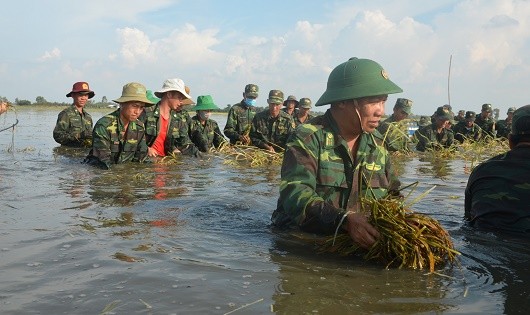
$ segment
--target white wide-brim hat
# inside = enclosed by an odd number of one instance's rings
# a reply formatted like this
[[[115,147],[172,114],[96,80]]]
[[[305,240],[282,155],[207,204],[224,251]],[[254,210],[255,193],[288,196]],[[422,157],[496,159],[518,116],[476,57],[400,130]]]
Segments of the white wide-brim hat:
[[[192,100],[190,95],[186,92],[185,87],[184,81],[178,78],[174,78],[172,79],[168,79],[164,81],[162,88],[154,93],[157,97],[162,98],[163,94],[169,91],[178,91],[188,99]]]

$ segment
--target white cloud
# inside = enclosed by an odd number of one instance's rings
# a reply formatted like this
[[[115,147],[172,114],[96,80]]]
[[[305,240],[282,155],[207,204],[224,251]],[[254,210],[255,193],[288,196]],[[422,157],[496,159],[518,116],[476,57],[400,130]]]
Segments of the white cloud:
[[[120,53],[125,62],[128,67],[133,67],[139,62],[143,60],[154,60],[153,50],[152,52],[151,42],[146,34],[140,30],[126,27],[126,28],[117,30],[120,40],[121,44],[121,48]]]
[[[60,59],[61,57],[61,52],[58,48],[54,47],[51,51],[45,51],[45,52],[40,58],[39,56],[39,61],[45,61],[49,60]]]

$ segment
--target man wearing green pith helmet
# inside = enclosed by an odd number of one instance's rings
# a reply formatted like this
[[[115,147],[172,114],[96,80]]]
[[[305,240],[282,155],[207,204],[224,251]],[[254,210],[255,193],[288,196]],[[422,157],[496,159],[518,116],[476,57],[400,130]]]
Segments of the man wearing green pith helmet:
[[[388,151],[383,144],[382,136],[376,130],[383,113],[388,94],[401,93],[402,89],[390,80],[387,73],[379,63],[368,59],[351,58],[334,69],[329,76],[326,90],[314,106],[332,104],[324,115],[314,118],[308,123],[299,126],[288,141],[281,171],[280,195],[278,200],[277,207],[272,216],[273,225],[280,228],[297,228],[308,232],[331,235],[338,227],[347,231],[354,242],[365,248],[371,247],[379,237],[379,233],[368,221],[367,217],[359,211],[359,201],[361,197],[371,197],[380,198],[399,188],[399,181],[392,174]]]

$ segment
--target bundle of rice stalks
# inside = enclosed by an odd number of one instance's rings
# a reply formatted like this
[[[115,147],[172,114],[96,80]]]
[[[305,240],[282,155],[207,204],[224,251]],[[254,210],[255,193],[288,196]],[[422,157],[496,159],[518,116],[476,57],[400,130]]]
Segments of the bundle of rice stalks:
[[[251,167],[274,165],[281,165],[283,158],[283,152],[272,152],[260,149],[254,146],[244,145],[239,144],[231,145],[224,143],[214,152],[222,153],[224,158],[224,163],[230,165],[248,164]]]
[[[494,139],[488,136],[487,138],[478,141],[474,141],[471,139],[465,139],[463,143],[460,146],[458,157],[466,161],[470,161],[472,165],[480,163],[489,158],[509,151],[509,144],[507,139],[501,138],[496,138]]]
[[[442,227],[438,221],[426,215],[411,211],[404,203],[404,199],[388,196],[379,200],[362,198],[361,202],[362,208],[369,213],[369,221],[379,232],[380,236],[376,242],[364,255],[365,260],[378,260],[385,264],[387,268],[391,266],[406,267],[416,269],[423,269],[428,268],[430,272],[434,272],[436,266],[442,265],[446,262],[453,262],[460,253],[455,250],[451,239],[447,231]],[[365,251],[352,241],[348,234],[340,234],[325,241],[321,246],[321,251],[335,252],[341,255],[350,255]]]

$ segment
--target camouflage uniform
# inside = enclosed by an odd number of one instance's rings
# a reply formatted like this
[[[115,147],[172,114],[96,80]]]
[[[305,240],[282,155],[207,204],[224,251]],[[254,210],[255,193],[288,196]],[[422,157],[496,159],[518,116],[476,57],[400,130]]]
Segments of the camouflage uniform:
[[[54,140],[58,143],[66,146],[77,147],[91,146],[92,142],[92,130],[93,124],[92,117],[83,109],[81,115],[74,104],[59,113],[58,118],[53,133]]]
[[[512,120],[509,115],[508,118],[503,120],[499,120],[497,123],[496,127],[498,131],[497,134],[498,137],[502,137],[507,138],[511,131],[511,128]],[[510,107],[508,110],[507,114],[514,113],[516,109],[515,107]]]
[[[299,124],[307,123],[312,119],[315,117],[315,116],[309,113],[308,115],[307,113],[307,117],[305,122],[301,122],[299,119],[298,115],[294,115],[296,116],[294,118],[295,126],[301,125]]]
[[[216,121],[211,119],[206,120],[203,126],[198,116],[194,116],[191,120],[190,133],[191,138],[193,142],[198,149],[203,152],[207,152],[210,147],[218,148],[222,143],[226,141],[222,135],[218,125]]]
[[[256,114],[255,107],[251,106],[247,106],[242,100],[241,102],[232,106],[229,111],[226,124],[224,130],[224,135],[230,139],[230,143],[233,144],[240,140],[240,136],[246,134],[250,133],[251,124],[253,119]]]
[[[408,135],[408,125],[403,120],[399,122],[396,121],[394,115],[392,115],[385,120],[378,126],[377,130],[384,136],[385,142],[388,150],[392,152],[399,151],[409,151],[408,145],[410,142]]]
[[[495,137],[496,131],[495,124],[495,120],[491,117],[483,118],[481,114],[477,116],[475,122],[484,132],[492,137]],[[483,104],[482,109],[482,111],[487,111],[491,112],[492,110],[491,104]]]
[[[269,110],[264,110],[255,115],[252,122],[250,136],[252,144],[260,148],[264,149],[266,144],[270,145],[272,142],[275,151],[279,151],[279,147],[284,149],[288,138],[295,127],[293,119],[290,115],[280,110],[279,114],[280,115],[274,118],[270,116]]]
[[[146,159],[148,148],[145,139],[145,130],[143,122],[139,120],[129,122],[127,130],[124,130],[124,126],[120,119],[120,108],[98,120],[93,131],[93,142],[92,149],[85,160],[86,163],[108,169],[113,164],[118,164],[131,161],[136,162],[142,162]]]
[[[482,129],[475,123],[473,123],[472,127],[467,127],[466,123],[465,121],[461,121],[456,124],[453,128],[453,132],[454,136],[455,139],[462,143],[466,140],[477,141],[481,140],[482,136]]]
[[[164,145],[165,154],[168,155],[178,149],[180,151],[184,154],[195,154],[197,150],[194,146],[189,136],[189,127],[191,124],[191,119],[188,112],[184,110],[178,111],[170,110],[170,120],[168,124],[168,129],[166,139]],[[144,123],[146,132],[146,142],[149,147],[153,145],[159,133],[159,124],[160,114],[159,103],[153,107],[146,109],[139,119]]]
[[[492,228],[516,232],[530,232],[530,212],[527,208],[530,204],[530,144],[525,146],[516,147],[508,152],[494,157],[481,164],[475,168],[469,178],[465,194],[465,218],[470,221],[471,225],[484,228]]]
[[[388,152],[382,144],[382,140],[377,134],[362,133],[359,138],[359,147],[355,160],[352,160],[347,143],[340,137],[338,127],[331,114],[329,109],[324,115],[314,118],[310,124],[304,124],[297,128],[295,132],[288,142],[281,171],[280,195],[276,209],[273,214],[272,219],[274,225],[280,227],[289,227],[298,226],[303,230],[319,233],[332,234],[337,227],[348,206],[358,201],[359,197],[374,193],[376,198],[386,195],[389,188],[397,189],[400,183],[392,174]]]
[[[444,127],[439,135],[437,132],[435,123],[427,126],[419,128],[415,133],[415,137],[418,142],[416,146],[417,150],[422,152],[428,150],[432,150],[443,147],[448,149],[453,144],[454,140],[454,135],[452,131],[445,128]]]
[[[530,130],[530,104],[516,110],[512,120],[512,125],[510,151],[496,156],[482,163],[473,170],[469,178],[465,192],[465,212],[464,216],[474,227],[494,229],[510,232],[525,233],[530,233]]]

